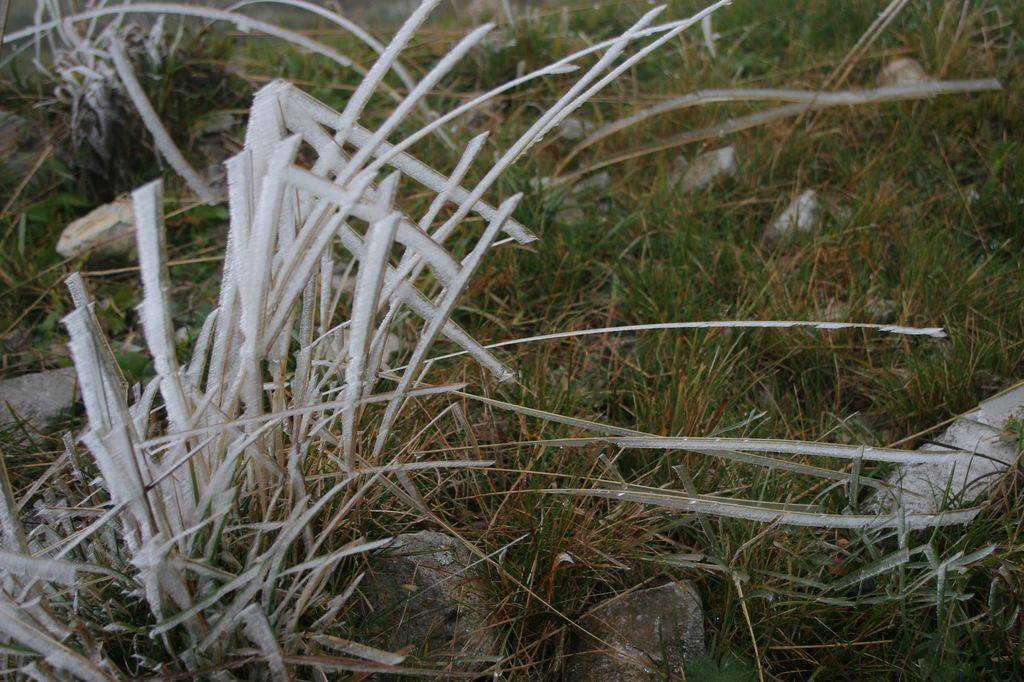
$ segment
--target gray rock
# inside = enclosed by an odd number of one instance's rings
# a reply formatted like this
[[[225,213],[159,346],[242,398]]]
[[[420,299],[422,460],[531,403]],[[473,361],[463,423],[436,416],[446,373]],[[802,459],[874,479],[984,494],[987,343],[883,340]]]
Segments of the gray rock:
[[[911,58],[897,58],[884,66],[879,75],[879,84],[883,86],[894,86],[918,84],[927,82],[931,80],[919,62]]]
[[[611,176],[609,171],[602,171],[577,182],[572,189],[572,194],[580,194],[606,191],[611,185]]]
[[[573,117],[566,117],[560,124],[558,129],[562,138],[568,141],[577,141],[582,139],[591,133],[596,127],[592,122]]]
[[[412,645],[417,655],[444,660],[484,658],[495,653],[496,642],[493,630],[487,627],[486,620],[489,611],[478,591],[479,571],[470,567],[474,560],[472,553],[456,538],[432,530],[397,536],[393,545],[373,560],[362,587],[374,610],[373,619],[381,628],[390,650]]]
[[[901,308],[901,304],[897,301],[892,299],[874,298],[869,298],[865,305],[865,312],[872,321],[878,323],[887,323],[892,321],[897,315]]]
[[[776,245],[791,238],[797,234],[811,233],[818,229],[823,220],[824,210],[815,190],[805,190],[790,203],[772,222],[765,230],[762,236],[762,241],[768,245]]]
[[[608,203],[602,197],[594,198],[588,198],[584,195],[593,195],[603,193],[611,186],[611,176],[609,172],[602,171],[577,182],[563,199],[558,209],[559,218],[569,223],[583,222],[587,214],[586,208],[603,213],[608,212]]]
[[[919,450],[926,452],[954,448],[983,455],[975,458],[968,464],[915,464],[901,466],[894,471],[889,480],[894,489],[876,497],[873,506],[877,510],[892,511],[901,507],[908,513],[935,514],[952,503],[958,506],[965,506],[988,492],[1001,478],[1002,474],[1016,457],[1015,446],[1004,437],[1002,431],[1010,419],[1024,417],[1024,382],[981,403],[976,409],[956,419],[945,432]]]
[[[890,299],[884,299],[869,297],[863,304],[863,314],[854,314],[855,306],[850,303],[837,299],[830,299],[824,311],[815,318],[828,322],[854,322],[865,321],[875,323],[889,323],[895,318],[901,307],[900,302]]]
[[[669,179],[671,184],[680,184],[689,166],[689,162],[685,155],[680,154],[673,160],[671,168],[669,172]]]
[[[237,122],[236,116],[228,112],[217,112],[201,120],[197,131],[200,135],[213,136],[218,136],[232,132]]]
[[[32,427],[45,432],[51,430],[73,411],[76,395],[77,378],[73,369],[66,368],[25,375],[0,381],[0,426],[6,426],[19,419],[26,420]]]
[[[689,582],[668,584],[635,592],[608,600],[579,623],[596,637],[609,645],[611,649],[594,640],[577,643],[566,667],[566,679],[572,682],[639,682],[654,679],[682,679],[684,663],[703,656],[705,652],[703,620],[699,597]]]
[[[728,146],[699,155],[693,162],[687,165],[680,181],[681,189],[686,195],[698,192],[724,179],[738,176],[739,168],[735,147]]]
[[[58,254],[66,258],[70,258],[84,255],[103,256],[125,256],[134,248],[134,236],[135,226],[132,199],[120,199],[99,207],[68,225],[61,234],[56,247]]]

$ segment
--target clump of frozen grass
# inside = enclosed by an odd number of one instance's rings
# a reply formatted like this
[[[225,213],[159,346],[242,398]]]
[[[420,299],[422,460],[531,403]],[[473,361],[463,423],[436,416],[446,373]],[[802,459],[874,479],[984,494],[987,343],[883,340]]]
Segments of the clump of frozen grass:
[[[134,110],[153,138],[154,147],[199,198],[210,204],[219,199],[209,183],[186,159],[145,94],[138,71],[159,78],[161,63],[176,51],[185,29],[184,20],[191,18],[232,23],[241,30],[262,32],[327,58],[339,66],[366,75],[366,71],[353,60],[326,45],[273,24],[247,17],[241,10],[257,1],[241,1],[227,11],[198,5],[167,3],[134,3],[112,4],[105,0],[89,0],[72,12],[64,13],[60,0],[37,0],[33,25],[0,38],[1,44],[32,38],[33,64],[54,83],[55,97],[69,106],[72,150],[80,161],[95,157],[108,174],[117,165],[112,158],[117,132],[129,110]],[[299,0],[257,0],[293,6],[316,14],[336,24],[380,54],[386,48],[359,26],[339,13]],[[409,90],[414,86],[413,78],[396,60],[389,67]],[[126,19],[130,15],[153,15],[157,18],[149,26]],[[434,116],[424,100],[416,104],[426,119]],[[180,20],[172,33],[165,29],[168,18]],[[398,100],[398,95],[383,82],[376,83]]]
[[[599,55],[556,104],[499,156],[481,181],[466,189],[461,181],[487,141],[483,135],[472,139],[448,176],[408,154],[405,149],[466,109],[464,105],[396,144],[388,139],[459,60],[488,33],[490,25],[472,31],[420,79],[375,131],[358,124],[364,108],[437,0],[427,0],[409,17],[339,113],[284,82],[273,82],[255,94],[243,151],[228,161],[230,228],[218,306],[203,324],[190,357],[180,358],[173,333],[160,181],[140,187],[133,195],[142,286],[140,320],[157,375],[146,386],[128,387],[97,323],[85,284],[77,274],[67,280],[76,309],[64,319],[88,420],[85,428],[34,490],[47,500],[26,531],[23,506],[3,479],[0,627],[5,639],[5,667],[36,678],[54,675],[94,679],[263,665],[275,678],[288,678],[295,667],[373,671],[400,658],[365,648],[367,662],[322,652],[314,636],[345,634],[335,618],[360,578],[335,571],[348,558],[384,546],[388,538],[368,540],[343,531],[348,516],[370,488],[382,483],[412,505],[422,505],[408,471],[488,465],[478,461],[398,461],[389,449],[401,412],[411,398],[461,389],[425,382],[431,348],[443,336],[503,381],[512,377],[511,371],[450,319],[455,304],[500,234],[524,244],[536,238],[512,217],[519,195],[492,206],[484,197],[506,169],[566,116],[633,63],[701,17],[651,29],[659,10],[651,11],[620,37],[595,48]],[[395,317],[406,310],[423,319],[404,368],[385,368],[382,351]],[[408,215],[398,198],[403,176],[430,190],[435,197],[422,215]],[[333,277],[336,258],[355,263],[357,278],[350,305],[343,311]],[[466,217],[484,220],[467,253],[453,254],[445,243],[467,228]],[[112,35],[113,69],[125,80],[126,55]],[[521,78],[517,82],[574,69],[565,61]],[[626,57],[635,40],[655,37]],[[441,288],[433,299],[423,292],[432,282]],[[79,443],[87,448],[92,463],[82,461]]]
[[[33,65],[54,84],[55,99],[65,104],[69,111],[70,148],[76,163],[109,181],[123,161],[117,149],[124,145],[120,139],[133,109],[149,132],[159,153],[197,196],[209,204],[216,201],[216,194],[207,181],[192,167],[176,144],[145,93],[140,80],[160,77],[163,64],[178,49],[185,27],[180,21],[175,29],[168,30],[166,16],[160,15],[150,25],[126,20],[124,13],[109,15],[108,0],[89,0],[83,8],[84,18],[64,14],[58,0],[36,0],[35,24],[7,37],[8,42],[32,36]]]
[[[16,500],[0,466],[0,579],[0,618],[5,666],[31,677],[73,676],[88,680],[177,673],[218,675],[248,665],[285,680],[295,671],[413,672],[399,655],[354,645],[347,651],[366,660],[338,657],[320,643],[347,634],[339,617],[360,581],[349,561],[387,544],[388,538],[364,539],[347,522],[365,495],[378,484],[416,510],[424,506],[411,471],[489,466],[480,460],[411,460],[401,457],[399,419],[413,397],[448,394],[595,433],[595,438],[629,448],[693,451],[770,468],[792,469],[856,488],[870,483],[858,475],[861,460],[899,461],[964,456],[755,439],[665,438],[495,401],[427,380],[435,343],[443,336],[502,382],[513,372],[450,318],[456,303],[498,237],[526,244],[536,238],[512,217],[518,195],[494,205],[484,199],[504,171],[591,96],[646,55],[725,3],[720,2],[689,19],[654,26],[660,8],[648,12],[625,33],[481,95],[396,142],[388,140],[453,66],[488,33],[489,25],[471,32],[416,83],[375,131],[360,126],[362,111],[436,1],[426,1],[396,34],[339,113],[281,80],[265,86],[254,97],[243,151],[228,161],[230,225],[218,304],[200,329],[191,356],[180,359],[173,334],[160,182],[140,187],[133,196],[142,284],[141,325],[158,375],[146,385],[128,388],[101,332],[84,281],[75,274],[67,280],[76,309],[64,319],[88,417],[86,428],[22,500]],[[447,175],[407,153],[413,144],[468,109],[530,78],[579,72],[564,95],[493,161],[480,182],[465,188],[464,177],[487,143],[485,134],[472,139]],[[752,500],[729,500],[618,483],[600,488],[554,492],[630,500],[710,514],[772,522],[859,528],[933,526],[946,518],[873,518],[823,514],[808,505],[794,509]],[[383,350],[397,316],[410,313],[423,321],[401,367],[386,367]],[[827,329],[871,325],[734,321],[653,325],[657,327],[787,327],[806,325]],[[429,190],[434,198],[420,215],[409,215],[399,198],[404,177]],[[855,461],[854,474],[827,471],[786,459],[807,454]],[[356,267],[356,286],[346,307],[333,277],[338,259]],[[472,234],[472,245],[462,254],[445,245],[459,232]],[[29,530],[22,522],[33,494],[42,498]],[[881,332],[940,335],[942,330],[877,327]],[[578,447],[594,438],[566,438],[551,444]],[[597,57],[585,70],[574,63],[591,54]],[[572,333],[611,333],[649,326]]]
[[[162,16],[149,27],[119,19],[106,23],[64,21],[60,3],[52,0],[36,0],[35,25],[53,21],[53,30],[35,34],[32,45],[34,66],[53,83],[55,99],[68,107],[69,115],[70,147],[76,161],[98,173],[108,172],[117,161],[114,150],[130,104],[145,100],[143,116],[148,127],[159,131],[158,147],[166,154],[170,150],[169,162],[179,171],[187,168],[191,185],[205,198],[212,198],[212,192],[184,160],[155,115],[138,82],[135,72],[140,66],[147,73],[158,73],[162,62],[174,52],[181,36],[181,28],[174,32],[168,32]],[[90,0],[85,9],[102,8],[105,0]]]

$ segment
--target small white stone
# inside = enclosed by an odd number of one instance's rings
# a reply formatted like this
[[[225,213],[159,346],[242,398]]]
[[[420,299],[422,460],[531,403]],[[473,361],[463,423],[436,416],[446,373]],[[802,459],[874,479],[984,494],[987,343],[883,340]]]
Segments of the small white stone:
[[[897,86],[924,83],[931,80],[919,62],[915,59],[903,57],[895,59],[884,66],[879,75],[879,83],[883,86]]]
[[[609,188],[611,184],[611,175],[607,170],[594,174],[576,183],[572,189],[572,194],[580,194],[588,192],[592,192],[603,191]]]
[[[762,237],[763,241],[768,244],[775,244],[791,236],[795,233],[809,233],[813,231],[821,224],[823,216],[823,208],[815,190],[806,190],[791,202],[775,219],[766,229]]]
[[[561,122],[558,129],[562,138],[569,141],[577,141],[582,139],[594,129],[594,124],[574,117],[568,117]]]
[[[869,298],[865,306],[865,311],[872,321],[876,322],[885,323],[891,321],[900,310],[900,303],[892,299],[887,299]]]
[[[679,184],[689,168],[689,162],[684,155],[681,154],[673,160],[672,168],[669,174],[669,179],[672,184]]]
[[[382,356],[382,366],[390,367],[391,363],[402,347],[402,341],[396,334],[389,332],[385,340]]]
[[[233,114],[225,112],[219,112],[211,115],[201,121],[198,128],[199,135],[218,135],[231,132],[236,124],[236,119]]]
[[[699,155],[686,169],[681,180],[681,189],[684,193],[689,194],[701,191],[722,179],[737,176],[739,169],[735,147],[728,146]]]
[[[67,259],[87,254],[94,256],[126,256],[134,246],[134,231],[135,227],[132,201],[128,199],[120,199],[97,208],[85,216],[70,223],[61,234],[56,247],[58,254]]]

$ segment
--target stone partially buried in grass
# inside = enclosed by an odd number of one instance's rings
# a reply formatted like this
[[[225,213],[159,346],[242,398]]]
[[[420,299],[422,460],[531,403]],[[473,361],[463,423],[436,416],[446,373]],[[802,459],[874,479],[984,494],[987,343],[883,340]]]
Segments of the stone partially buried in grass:
[[[645,682],[652,679],[683,679],[683,665],[705,655],[703,616],[699,596],[687,581],[640,590],[607,600],[580,621],[580,625],[600,640],[579,641],[566,667],[566,680],[573,682]]]
[[[879,75],[879,85],[884,86],[898,86],[925,83],[931,80],[919,62],[915,59],[903,57],[892,60],[884,66]]]
[[[85,255],[99,257],[125,257],[133,250],[135,225],[132,200],[125,198],[103,205],[69,224],[61,234],[56,247],[58,254],[66,258],[71,258]]]
[[[683,193],[688,194],[699,192],[728,178],[737,177],[739,170],[738,161],[735,147],[729,146],[701,154],[691,163],[685,166],[685,170],[679,166],[676,171],[681,171],[680,188]]]
[[[762,242],[769,246],[775,246],[799,234],[807,234],[816,231],[823,222],[824,210],[815,190],[806,190],[799,195],[767,226],[762,236]]]
[[[69,368],[65,368],[34,373],[0,381],[0,427],[5,427],[19,420],[26,420],[30,426],[43,432],[49,432],[71,414],[75,404],[77,379],[75,371]]]
[[[474,660],[494,654],[496,643],[493,631],[486,624],[488,609],[479,593],[480,571],[472,566],[475,557],[457,538],[433,531],[398,535],[392,545],[373,560],[362,587],[374,610],[371,618],[384,637],[389,651],[411,646],[413,655],[447,662],[457,658],[471,668]]]
[[[580,222],[586,218],[589,210],[604,213],[608,211],[607,191],[611,185],[611,176],[609,172],[602,171],[577,182],[563,198],[557,212],[560,219],[570,223]]]
[[[596,126],[592,122],[573,117],[568,117],[561,122],[558,129],[561,137],[566,140],[571,141],[577,141],[581,140],[594,130]]]
[[[919,449],[923,452],[954,449],[977,454],[971,462],[954,464],[932,463],[909,464],[898,467],[887,481],[894,487],[892,491],[876,496],[873,506],[876,510],[891,511],[901,508],[908,513],[935,514],[950,506],[959,507],[968,505],[989,492],[1002,478],[1004,473],[1017,457],[1016,445],[1003,433],[1011,419],[1024,419],[1024,382],[981,403],[976,409],[955,419],[946,431]]]

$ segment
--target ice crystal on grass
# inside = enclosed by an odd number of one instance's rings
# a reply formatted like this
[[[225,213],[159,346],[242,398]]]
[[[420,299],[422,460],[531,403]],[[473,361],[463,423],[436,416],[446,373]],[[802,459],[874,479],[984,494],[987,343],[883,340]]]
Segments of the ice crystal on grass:
[[[450,319],[458,299],[501,233],[523,244],[536,238],[512,217],[519,195],[494,205],[485,198],[503,172],[568,114],[639,58],[696,20],[675,23],[629,57],[622,56],[635,40],[645,38],[659,9],[649,12],[624,35],[599,47],[600,55],[561,99],[501,155],[481,181],[467,188],[461,182],[487,140],[474,137],[449,176],[408,154],[410,146],[468,108],[460,107],[395,144],[389,141],[451,68],[489,32],[490,25],[472,31],[402,96],[386,119],[373,131],[359,125],[364,108],[436,1],[427,1],[411,15],[339,113],[284,82],[269,83],[254,97],[243,150],[227,162],[230,224],[218,306],[205,320],[190,358],[179,358],[170,317],[171,291],[165,251],[162,184],[153,181],[132,194],[142,286],[139,317],[157,375],[148,385],[129,391],[98,324],[84,282],[76,274],[68,282],[76,309],[64,319],[89,421],[78,439],[92,455],[98,477],[79,468],[73,443],[60,471],[69,504],[100,505],[100,515],[76,527],[56,520],[22,531],[16,500],[4,484],[4,590],[0,626],[17,649],[6,649],[12,663],[93,680],[170,670],[224,669],[259,659],[280,679],[304,655],[329,670],[366,669],[399,659],[377,651],[367,663],[322,654],[314,637],[344,635],[325,614],[343,607],[327,576],[344,558],[382,547],[388,539],[338,538],[338,530],[369,487],[382,483],[413,504],[421,504],[407,470],[487,465],[477,461],[416,462],[407,466],[388,455],[389,438],[408,399],[461,388],[425,383],[431,347],[444,337],[503,381],[513,374],[502,362]],[[144,629],[151,643],[116,661],[104,650],[96,613],[109,590],[128,596],[150,615],[130,626]],[[112,66],[170,161],[187,179],[190,172],[145,101],[117,35],[108,35]],[[382,353],[397,314],[407,310],[423,320],[406,365],[385,376]],[[350,259],[358,270],[347,314],[333,288],[334,259]],[[399,198],[404,178],[432,191],[434,199],[420,216],[407,214]],[[455,233],[469,230],[468,216],[484,220],[466,254],[453,253],[447,245]],[[76,18],[84,22],[118,11],[99,3]],[[564,62],[520,78],[518,82],[572,69]],[[311,481],[306,475],[334,461],[335,475]],[[381,403],[381,421],[367,420],[366,405]],[[75,576],[99,571],[104,581],[85,584]],[[74,590],[56,593],[50,586],[72,583]]]
[[[153,181],[132,194],[142,286],[139,316],[156,375],[147,385],[128,388],[96,319],[86,286],[78,274],[67,281],[76,309],[64,318],[88,420],[77,441],[87,448],[96,468],[82,465],[75,441],[29,493],[51,481],[66,499],[62,513],[39,515],[30,533],[0,465],[1,576],[0,623],[7,669],[20,667],[27,676],[69,675],[98,680],[148,674],[218,674],[252,664],[284,680],[295,670],[431,673],[430,669],[398,668],[404,657],[349,641],[339,614],[363,576],[338,570],[346,560],[385,546],[389,538],[366,539],[346,522],[370,489],[380,485],[416,510],[426,507],[410,475],[411,471],[489,466],[480,460],[406,461],[394,444],[410,398],[438,394],[483,400],[490,405],[597,433],[597,439],[636,449],[688,450],[756,465],[792,469],[845,483],[849,476],[771,458],[766,453],[904,462],[927,455],[891,450],[751,439],[665,438],[504,403],[428,382],[434,344],[444,338],[502,382],[514,376],[504,362],[451,319],[455,305],[499,236],[527,244],[536,237],[513,217],[519,195],[492,203],[488,198],[503,172],[589,98],[646,55],[723,4],[724,0],[687,20],[654,25],[661,8],[647,12],[627,32],[479,96],[395,142],[399,128],[462,57],[485,37],[491,26],[471,31],[415,83],[374,130],[359,124],[365,108],[436,1],[429,0],[416,9],[338,112],[284,81],[271,82],[254,95],[243,151],[227,161],[230,223],[217,308],[205,320],[189,358],[180,357],[171,322],[172,293],[165,251],[162,184]],[[409,153],[414,143],[465,111],[526,80],[577,71],[566,92],[495,159],[479,181],[467,187],[463,180],[486,144],[486,136],[473,137],[448,175]],[[762,521],[855,528],[890,525],[890,519],[821,515],[815,507],[710,497],[618,483],[606,488],[556,491]],[[421,321],[402,367],[386,367],[383,354],[398,315],[410,314]],[[835,324],[753,321],[658,325],[654,327],[873,327],[889,333],[941,335],[941,330]],[[340,297],[333,275],[336,259],[354,264],[357,279],[350,297]],[[402,198],[405,181],[433,195],[423,212],[411,214]],[[644,325],[518,340],[525,343],[559,336],[646,329]],[[948,520],[914,517],[904,521],[909,528]],[[582,446],[594,439],[565,438],[551,444]],[[80,20],[118,11],[100,4]],[[179,5],[146,5],[172,13]],[[594,53],[587,67],[575,63]]]
[[[5,36],[0,33],[0,44],[33,38],[33,64],[55,84],[55,96],[70,107],[71,146],[79,163],[102,175],[111,176],[121,172],[115,150],[121,145],[116,134],[128,110],[133,108],[152,137],[155,148],[200,199],[211,204],[219,198],[207,180],[186,159],[144,91],[138,71],[155,80],[161,80],[160,66],[175,50],[185,31],[184,19],[192,18],[231,23],[243,31],[258,31],[327,58],[339,66],[367,76],[366,71],[354,61],[334,49],[298,33],[246,16],[241,10],[256,2],[239,2],[228,11],[192,4],[129,2],[114,5],[105,0],[88,0],[77,12],[65,13],[57,0],[36,0],[34,24]],[[260,0],[292,6],[324,17],[383,55],[385,47],[355,23],[336,12],[299,0]],[[413,32],[440,0],[422,4],[406,27]],[[385,68],[392,70],[409,90],[416,84],[401,65],[393,60]],[[150,25],[126,19],[131,15],[156,16]],[[397,93],[378,79],[366,79],[400,100]],[[420,112],[427,119],[434,115],[425,102],[417,101]],[[180,20],[173,34],[166,29],[167,18]]]

